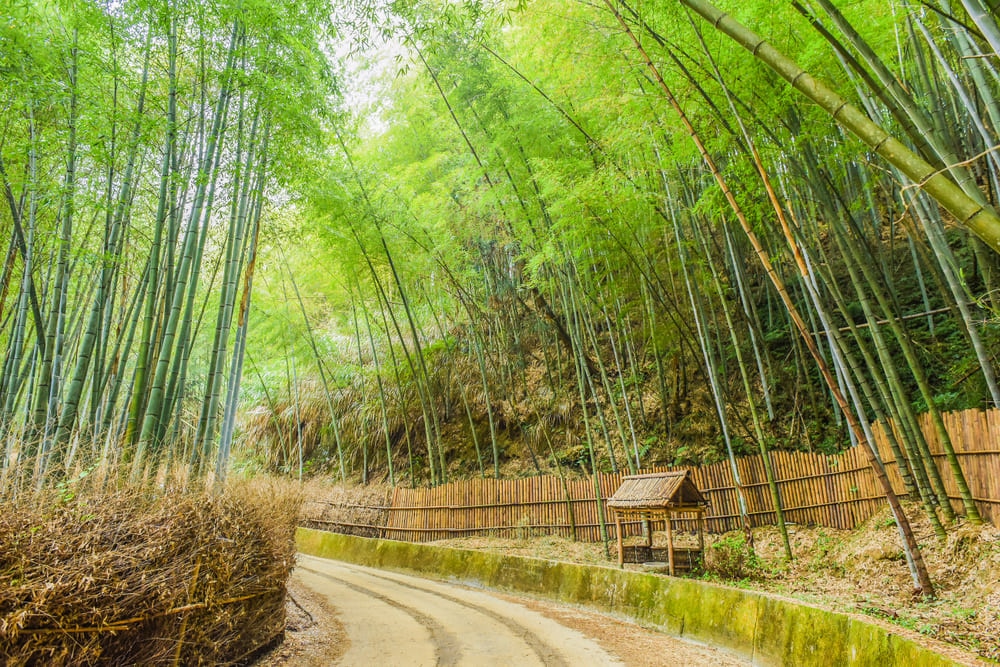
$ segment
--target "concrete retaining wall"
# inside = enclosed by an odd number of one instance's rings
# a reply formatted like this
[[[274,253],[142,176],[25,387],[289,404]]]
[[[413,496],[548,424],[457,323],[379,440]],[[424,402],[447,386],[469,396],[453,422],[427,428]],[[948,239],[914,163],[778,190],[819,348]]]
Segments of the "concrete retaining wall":
[[[604,567],[583,565],[385,540],[368,539],[301,528],[297,532],[298,549],[304,553],[385,569],[412,572],[439,579],[510,592],[516,592],[584,606],[619,615],[675,636],[717,646],[752,660],[754,664],[807,666],[858,665],[925,667],[957,664],[879,626],[840,613],[830,612],[762,594],[703,582]]]

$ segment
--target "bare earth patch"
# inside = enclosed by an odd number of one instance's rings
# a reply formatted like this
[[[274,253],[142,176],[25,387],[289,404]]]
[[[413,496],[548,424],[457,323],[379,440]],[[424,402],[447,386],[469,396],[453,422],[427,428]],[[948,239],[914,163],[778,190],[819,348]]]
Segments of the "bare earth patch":
[[[335,611],[320,594],[315,593],[301,582],[293,573],[288,583],[288,595],[286,605],[286,632],[284,641],[273,650],[254,663],[256,667],[275,667],[283,665],[293,665],[307,667],[324,667],[335,663],[347,649],[349,642]]]
[[[487,608],[487,615],[498,616],[498,611],[476,599],[487,597],[495,598],[522,611],[510,617],[515,623],[527,623],[521,631],[539,636],[557,659],[551,664],[568,664],[562,652],[569,645],[559,643],[560,636],[535,622],[525,620],[533,613],[542,615],[564,627],[581,634],[605,651],[615,664],[643,667],[671,667],[685,665],[712,667],[736,667],[749,663],[717,649],[679,640],[664,634],[584,608],[455,585],[429,583],[418,587],[434,590],[445,588],[444,605],[449,606],[448,595],[459,597],[470,607],[460,623],[471,623],[479,610]],[[348,638],[335,610],[323,599],[331,593],[322,589],[323,579],[317,579],[307,585],[308,575],[300,579],[294,574],[289,586],[288,625],[285,642],[256,664],[260,666],[301,665],[312,666],[351,663]],[[404,608],[418,609],[425,613],[432,629],[447,618],[418,597],[404,603]],[[372,608],[381,614],[388,596],[398,594],[385,592],[371,597]],[[407,629],[394,626],[398,634],[389,639],[395,644],[407,643]],[[352,607],[355,624],[370,611],[365,608]],[[443,627],[454,635],[471,626]],[[320,559],[310,559],[305,568],[319,567]],[[411,579],[402,575],[387,575],[386,580]],[[468,591],[475,599],[462,598],[459,591]],[[359,642],[369,642],[373,639],[359,634]],[[580,649],[580,641],[571,641],[575,651]],[[475,664],[466,657],[457,664]],[[416,665],[420,655],[410,654]],[[351,572],[369,568],[349,567]],[[572,660],[569,664],[589,664]]]
[[[546,601],[509,598],[566,626],[577,630],[594,639],[604,648],[618,657],[629,667],[668,667],[684,665],[698,665],[702,667],[733,667],[748,664],[742,660],[713,647],[697,645],[687,641],[682,644],[667,641],[667,636],[609,616],[580,609],[554,605]],[[497,594],[497,597],[508,599],[505,595]]]

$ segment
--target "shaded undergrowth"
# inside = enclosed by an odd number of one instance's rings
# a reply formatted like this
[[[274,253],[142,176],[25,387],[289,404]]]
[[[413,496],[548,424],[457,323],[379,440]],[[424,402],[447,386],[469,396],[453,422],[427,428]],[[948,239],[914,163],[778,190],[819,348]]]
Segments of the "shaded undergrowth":
[[[294,520],[301,500],[294,484],[269,480],[234,483],[219,495],[202,492],[155,494],[146,489],[61,488],[9,503],[0,517],[0,655],[8,665],[143,664],[150,665],[245,663],[261,649],[281,638],[285,626],[285,585],[294,561]]]

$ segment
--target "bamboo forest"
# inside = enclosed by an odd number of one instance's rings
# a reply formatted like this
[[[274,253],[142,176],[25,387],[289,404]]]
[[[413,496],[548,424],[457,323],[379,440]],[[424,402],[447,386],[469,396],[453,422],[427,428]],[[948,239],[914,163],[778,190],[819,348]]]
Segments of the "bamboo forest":
[[[604,566],[654,543],[654,515],[622,513],[614,502],[636,476],[685,474],[695,488],[701,576],[717,581],[761,580],[761,591],[816,593],[816,572],[850,578],[831,544],[879,531],[891,574],[879,585],[907,602],[816,603],[827,609],[866,614],[991,660],[1000,660],[1000,383],[1000,9],[994,0],[331,0],[2,0],[0,21],[0,499],[12,510],[0,519],[0,661],[12,664],[245,664],[284,636],[286,583],[306,528],[407,541],[525,535],[592,544]],[[696,524],[664,515],[671,576],[676,537]],[[919,605],[938,596],[950,621],[920,617]],[[483,507],[507,508],[464,525],[454,516]],[[342,665],[373,660],[350,653],[365,642],[352,638]],[[452,519],[415,521],[431,510],[449,510]],[[52,553],[96,554],[41,562]],[[776,662],[814,664],[786,652]]]

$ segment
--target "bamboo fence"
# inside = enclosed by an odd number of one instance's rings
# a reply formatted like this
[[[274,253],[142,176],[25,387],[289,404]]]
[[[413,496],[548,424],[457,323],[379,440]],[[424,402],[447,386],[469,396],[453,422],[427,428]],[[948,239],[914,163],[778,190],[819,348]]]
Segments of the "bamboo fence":
[[[563,480],[556,476],[540,476],[510,480],[476,479],[459,481],[432,488],[395,488],[387,505],[377,507],[378,524],[361,526],[363,533],[391,539],[421,542],[477,535],[516,537],[558,535],[583,541],[602,540],[599,510],[604,510],[605,522],[611,521],[603,503],[618,488],[625,473],[601,474],[594,478]],[[778,451],[770,453],[787,522],[851,530],[872,516],[886,502],[861,449],[853,448],[837,455]],[[736,460],[736,476],[729,461],[694,468],[658,467],[643,472],[659,472],[689,469],[697,486],[711,503],[706,518],[707,531],[719,534],[740,527],[739,499],[742,494],[751,526],[772,525],[776,520],[761,456],[751,456]],[[970,487],[985,520],[1000,526],[1000,409],[986,411],[974,410],[944,414],[945,422]],[[919,421],[957,512],[963,508],[940,443],[926,414]],[[894,486],[901,494],[904,489],[883,429],[874,425],[876,443]],[[695,531],[694,517],[674,520],[679,532]],[[639,522],[626,525],[625,535],[641,532]]]
[[[1000,527],[1000,409],[957,411],[943,414],[943,421],[953,443],[957,457],[980,513],[984,520]],[[958,514],[964,512],[956,483],[944,454],[940,440],[928,414],[923,414],[918,417],[920,427],[924,434],[953,506]],[[902,484],[883,429],[877,425],[873,428],[878,446],[895,488],[902,489]]]

